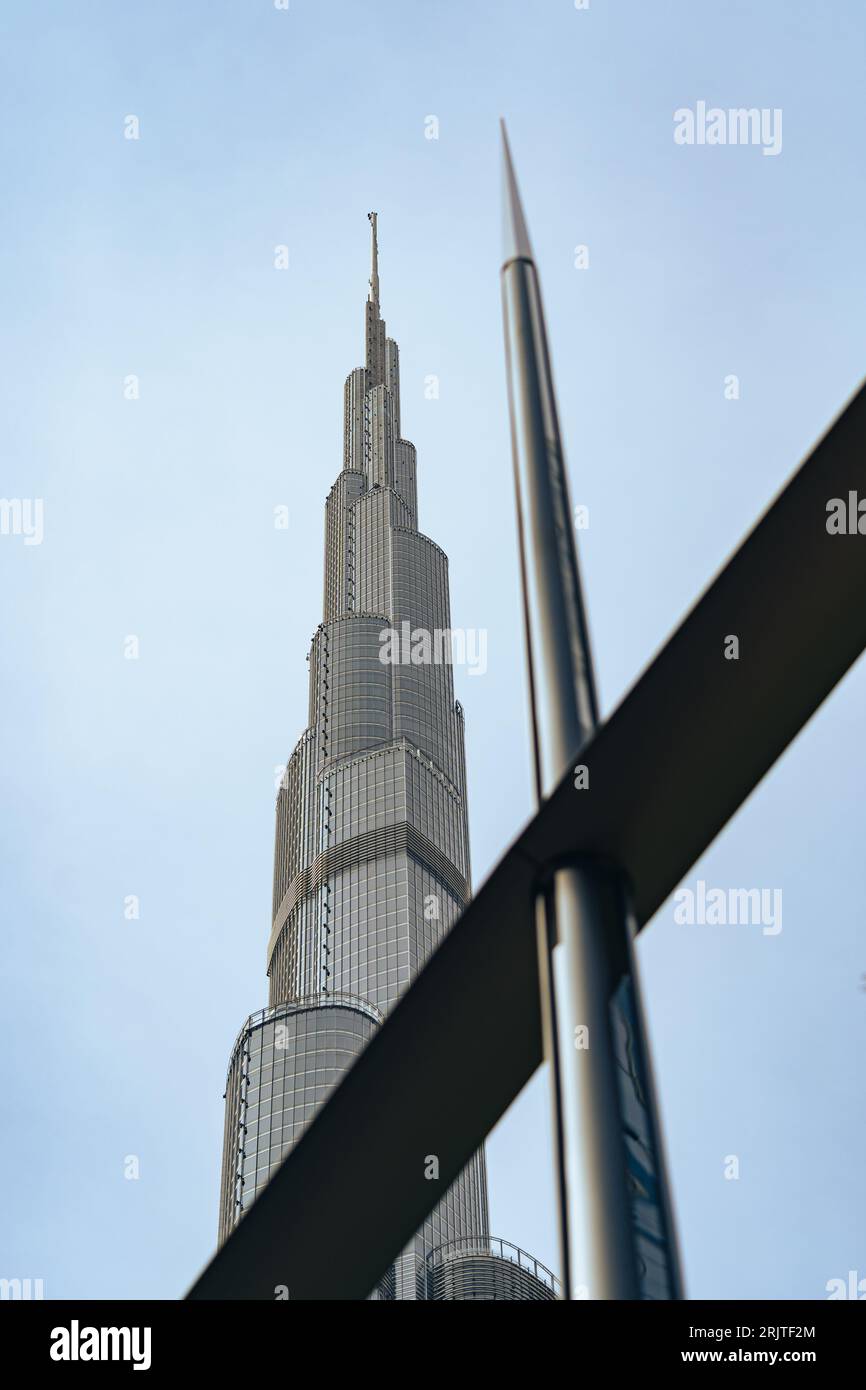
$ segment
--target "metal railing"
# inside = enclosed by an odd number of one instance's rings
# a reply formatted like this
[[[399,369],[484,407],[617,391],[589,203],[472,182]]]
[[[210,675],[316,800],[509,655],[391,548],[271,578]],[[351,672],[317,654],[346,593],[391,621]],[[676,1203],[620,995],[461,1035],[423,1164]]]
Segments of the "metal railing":
[[[362,997],[342,992],[308,994],[295,1000],[260,1009],[249,1015],[236,1036],[230,1055],[233,1060],[239,1042],[257,1027],[266,1022],[289,1016],[295,1013],[322,1007],[344,1007],[363,1013],[378,1025],[384,1023],[384,1015],[377,1007]]]
[[[510,1242],[494,1237],[483,1239],[463,1237],[438,1246],[427,1255],[427,1263],[431,1270],[455,1260],[468,1257],[506,1260],[529,1273],[548,1288],[558,1297],[561,1290],[559,1281],[549,1269],[527,1252]]]

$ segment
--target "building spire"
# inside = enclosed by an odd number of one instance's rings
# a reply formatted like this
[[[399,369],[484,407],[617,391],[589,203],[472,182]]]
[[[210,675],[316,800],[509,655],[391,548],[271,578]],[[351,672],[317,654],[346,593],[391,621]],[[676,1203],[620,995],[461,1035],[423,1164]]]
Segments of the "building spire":
[[[369,212],[368,217],[371,224],[371,262],[370,291],[369,298],[378,310],[379,304],[378,248],[377,237],[377,212]]]
[[[386,350],[385,325],[381,318],[379,300],[377,213],[371,212],[367,214],[371,225],[371,270],[368,295],[365,307],[365,325],[367,388],[385,383],[386,371]]]

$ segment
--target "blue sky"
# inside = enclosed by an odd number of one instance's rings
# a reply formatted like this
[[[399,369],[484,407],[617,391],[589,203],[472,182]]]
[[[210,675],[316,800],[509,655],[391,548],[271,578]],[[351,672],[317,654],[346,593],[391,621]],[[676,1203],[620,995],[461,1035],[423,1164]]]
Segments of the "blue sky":
[[[859,3],[602,3],[372,4],[250,1],[69,5],[5,6],[0,91],[2,496],[45,499],[43,544],[0,535],[2,1007],[6,1063],[2,1275],[45,1278],[48,1297],[173,1297],[187,1287],[215,1243],[225,1064],[237,1029],[265,1001],[275,774],[306,722],[306,649],[321,612],[322,502],[340,466],[342,379],[361,359],[369,208],[379,210],[383,313],[401,346],[403,429],[419,448],[421,526],[450,554],[453,623],[489,632],[486,675],[456,674],[466,712],[475,882],[479,882],[533,809],[499,303],[498,117],[505,113],[543,281],[574,500],[590,507],[580,545],[604,711],[611,709],[857,384],[864,370],[862,95],[866,17]],[[862,1055],[866,1031],[863,812],[865,667],[858,664],[684,883],[782,888],[784,930],[677,925],[669,901],[641,936],[640,952],[689,1293],[694,1297],[824,1297],[827,1280],[866,1269]],[[540,1074],[489,1140],[493,1229],[555,1266],[544,1076]],[[675,145],[673,112],[698,103],[783,110],[783,150]],[[124,899],[140,898],[140,920],[124,920]],[[124,660],[124,638],[139,637],[140,659]],[[140,139],[123,139],[128,114],[140,118]],[[140,1179],[124,1179],[125,1156],[139,1157]],[[274,270],[274,246],[285,244],[290,269]],[[589,268],[574,269],[574,246],[589,247]],[[740,399],[724,399],[727,375],[739,376]],[[289,506],[288,530],[272,526],[277,505]],[[128,375],[139,376],[139,400],[123,398]],[[730,1154],[740,1158],[739,1180],[723,1178]],[[439,400],[424,398],[428,375],[440,378]]]

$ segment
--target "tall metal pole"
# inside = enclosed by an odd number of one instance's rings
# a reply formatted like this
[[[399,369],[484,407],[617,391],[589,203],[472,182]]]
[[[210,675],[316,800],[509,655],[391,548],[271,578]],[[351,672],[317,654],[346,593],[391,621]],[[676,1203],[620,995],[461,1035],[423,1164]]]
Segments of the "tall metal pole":
[[[568,1299],[679,1298],[681,1289],[635,972],[627,886],[617,866],[585,861],[554,866],[536,901],[545,1046],[551,1069],[563,1281]],[[531,706],[537,801],[548,797],[598,725],[598,706],[539,283],[503,122],[505,241],[502,283],[506,355]],[[591,794],[591,767],[576,780],[575,796]]]

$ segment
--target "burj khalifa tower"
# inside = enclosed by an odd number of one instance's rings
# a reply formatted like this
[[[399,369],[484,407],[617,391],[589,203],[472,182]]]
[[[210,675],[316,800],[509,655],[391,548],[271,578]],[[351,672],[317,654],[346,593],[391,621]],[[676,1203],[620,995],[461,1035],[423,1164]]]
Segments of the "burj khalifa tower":
[[[344,444],[341,470],[325,502],[323,612],[309,651],[309,721],[288,762],[277,796],[272,925],[267,951],[269,1006],[247,1019],[236,1041],[228,1068],[219,1227],[223,1242],[467,904],[471,890],[463,711],[454,697],[447,556],[418,526],[416,450],[401,431],[399,352],[381,316],[376,213],[371,213],[371,271],[365,311],[365,364],[349,373],[344,390]],[[485,1158],[479,1151],[444,1195],[370,1296],[379,1300],[552,1299],[557,1285],[549,1271],[517,1247],[489,1236]],[[438,1181],[436,1153],[419,1155],[426,1179]]]

